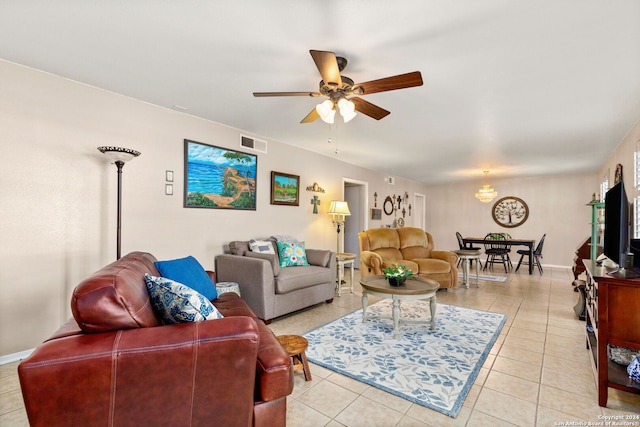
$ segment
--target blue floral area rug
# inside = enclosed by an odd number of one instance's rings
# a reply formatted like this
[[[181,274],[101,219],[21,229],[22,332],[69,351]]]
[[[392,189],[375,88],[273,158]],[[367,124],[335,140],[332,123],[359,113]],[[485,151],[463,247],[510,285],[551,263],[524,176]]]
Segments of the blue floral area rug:
[[[401,324],[397,340],[392,337],[393,325],[390,319],[375,319],[362,323],[362,310],[353,312],[304,335],[310,343],[306,352],[308,360],[314,363],[452,417],[456,417],[481,368],[506,321],[506,315],[441,304],[437,304],[436,329],[432,331],[428,324]],[[401,301],[401,317],[412,319],[430,319],[429,301]],[[385,299],[368,307],[367,314],[391,316],[391,300]]]

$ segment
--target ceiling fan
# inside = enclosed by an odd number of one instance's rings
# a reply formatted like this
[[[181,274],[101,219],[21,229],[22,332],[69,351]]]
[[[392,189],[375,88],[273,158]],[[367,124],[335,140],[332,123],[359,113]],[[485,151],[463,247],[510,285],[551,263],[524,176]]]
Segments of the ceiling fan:
[[[336,110],[338,108],[345,122],[351,120],[355,115],[356,111],[378,120],[387,116],[390,112],[357,96],[375,93],[419,86],[423,84],[422,77],[419,71],[393,76],[362,83],[356,83],[350,78],[340,74],[347,65],[347,60],[342,57],[337,57],[333,52],[310,50],[311,55],[319,71],[322,78],[319,84],[319,91],[315,92],[253,92],[254,97],[293,96],[307,96],[316,97],[325,96],[329,98],[315,107],[306,117],[302,119],[301,123],[310,123],[315,121],[319,118],[328,123],[333,123]]]

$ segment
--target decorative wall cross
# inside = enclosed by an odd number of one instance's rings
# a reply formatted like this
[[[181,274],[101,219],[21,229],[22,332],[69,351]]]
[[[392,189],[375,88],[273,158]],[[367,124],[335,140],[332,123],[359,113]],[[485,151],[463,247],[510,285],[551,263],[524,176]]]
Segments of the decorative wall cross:
[[[321,202],[317,195],[314,195],[313,199],[311,199],[311,203],[313,206],[313,214],[318,214],[318,206],[320,203]]]

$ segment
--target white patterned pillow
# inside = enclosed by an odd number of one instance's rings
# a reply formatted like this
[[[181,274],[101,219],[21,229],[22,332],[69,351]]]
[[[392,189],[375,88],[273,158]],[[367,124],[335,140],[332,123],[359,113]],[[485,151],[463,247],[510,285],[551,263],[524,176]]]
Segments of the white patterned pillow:
[[[249,241],[250,249],[253,252],[271,254],[275,254],[274,248],[273,246],[273,242],[268,240],[255,240],[253,239]]]
[[[222,315],[205,296],[187,286],[163,277],[156,277],[145,273],[145,282],[149,293],[153,308],[160,320],[164,324],[171,324],[201,321],[222,318]]]

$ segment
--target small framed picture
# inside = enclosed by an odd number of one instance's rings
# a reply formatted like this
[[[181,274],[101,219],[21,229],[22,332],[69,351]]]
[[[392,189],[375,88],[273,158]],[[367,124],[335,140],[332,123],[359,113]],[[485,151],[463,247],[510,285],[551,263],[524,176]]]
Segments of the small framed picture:
[[[271,205],[280,205],[299,206],[299,184],[300,178],[298,175],[294,175],[272,171],[271,174]]]
[[[377,208],[374,208],[370,209],[370,214],[371,220],[381,220],[382,218],[382,209]]]
[[[165,175],[167,183],[168,182],[173,182],[174,180],[174,172],[171,170],[166,170]]]

